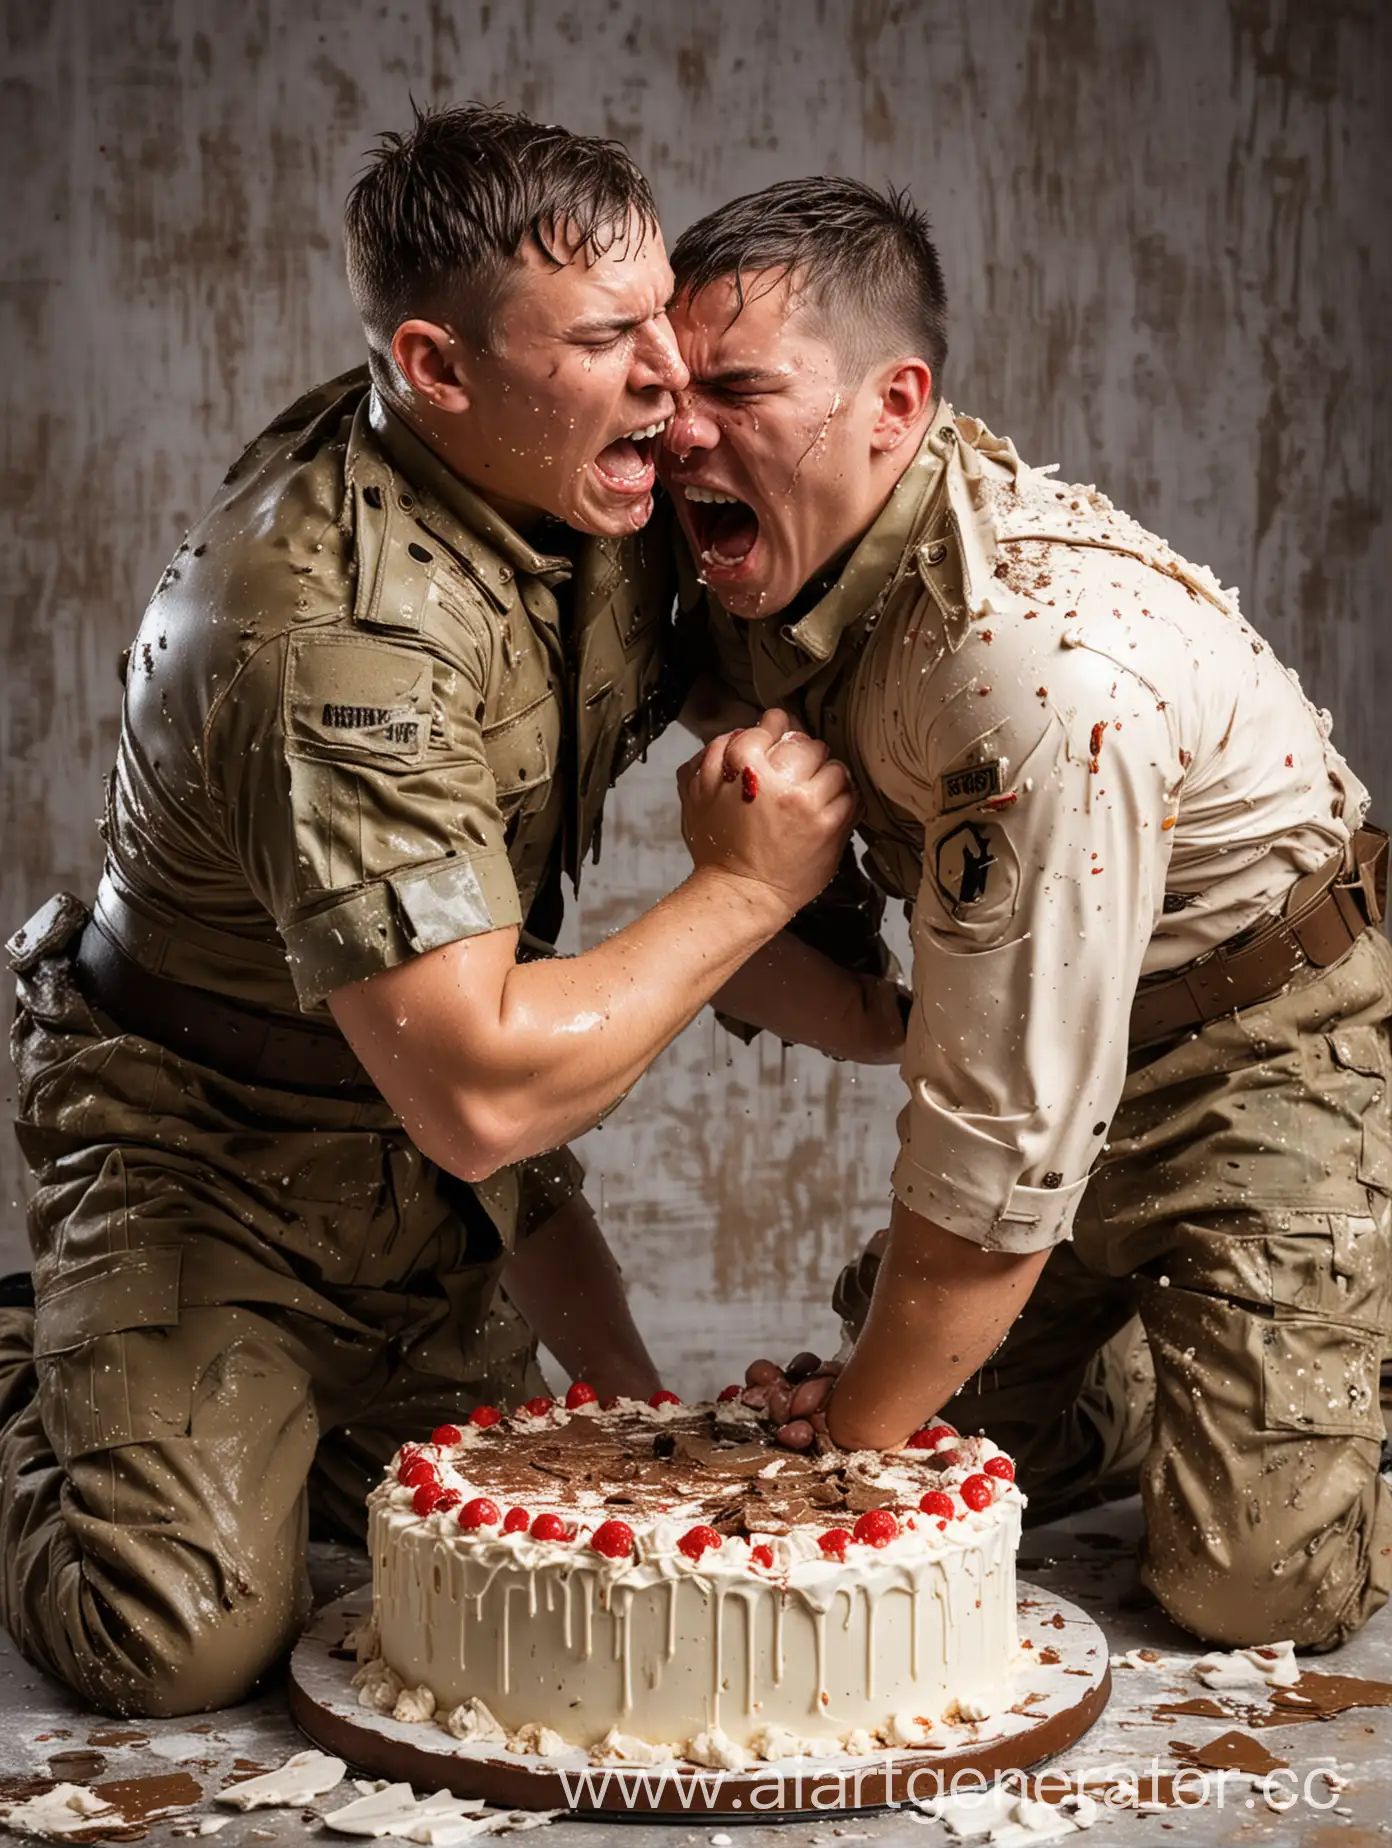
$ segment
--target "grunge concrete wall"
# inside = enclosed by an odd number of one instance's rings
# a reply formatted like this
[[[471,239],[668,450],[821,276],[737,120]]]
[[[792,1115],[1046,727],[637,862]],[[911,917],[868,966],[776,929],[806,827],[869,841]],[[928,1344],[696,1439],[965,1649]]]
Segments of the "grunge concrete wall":
[[[653,179],[670,233],[713,202],[778,178],[826,168],[910,185],[935,218],[955,304],[950,395],[1071,477],[1091,480],[1243,592],[1246,611],[1335,715],[1343,747],[1392,812],[1392,728],[1386,720],[1389,448],[1388,329],[1392,324],[1392,15],[1378,0],[844,0],[496,0],[0,0],[0,147],[5,177],[0,265],[3,688],[0,692],[1,915],[8,929],[58,885],[90,893],[99,863],[94,819],[118,724],[116,658],[180,533],[245,440],[301,388],[354,362],[359,346],[340,270],[339,205],[375,130],[406,122],[409,101],[496,100],[626,141]],[[774,1048],[731,1046],[704,1016],[588,1145],[594,1190],[633,1279],[644,1323],[681,1390],[717,1383],[752,1342],[788,1347],[830,1330],[824,1300],[837,1264],[884,1216],[898,1080]],[[622,922],[682,875],[673,836],[672,743],[624,783],[579,920],[586,941]],[[5,1136],[0,1257],[18,1259],[20,1174]]]

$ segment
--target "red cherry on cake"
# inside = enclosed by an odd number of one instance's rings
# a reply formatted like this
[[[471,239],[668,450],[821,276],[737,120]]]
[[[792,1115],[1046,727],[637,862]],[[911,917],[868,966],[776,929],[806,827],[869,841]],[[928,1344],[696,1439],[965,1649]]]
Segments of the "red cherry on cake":
[[[419,1484],[414,1490],[412,1506],[416,1514],[423,1517],[428,1515],[435,1510],[442,1498],[443,1491],[437,1479],[432,1478]]]
[[[954,1438],[958,1435],[951,1427],[940,1424],[935,1426],[923,1428],[917,1431],[909,1438],[907,1447],[913,1449],[932,1450],[936,1448],[937,1444],[945,1439]]]
[[[443,1424],[432,1432],[431,1443],[439,1447],[453,1447],[461,1444],[463,1434],[458,1426],[451,1424]]]
[[[435,1505],[435,1512],[445,1513],[459,1506],[463,1500],[462,1492],[458,1489],[450,1488],[442,1491],[438,1500]]]
[[[495,1425],[501,1421],[502,1415],[501,1411],[490,1405],[482,1405],[475,1408],[470,1414],[469,1420],[470,1424],[476,1427],[485,1428]]]
[[[500,1512],[496,1504],[488,1497],[476,1497],[463,1505],[458,1516],[459,1524],[464,1529],[473,1531],[488,1527],[496,1527],[500,1520]]]
[[[923,1495],[918,1506],[922,1513],[944,1519],[955,1518],[956,1510],[950,1496],[941,1490],[930,1490]]]
[[[594,1388],[584,1381],[576,1381],[568,1389],[564,1402],[566,1409],[573,1411],[583,1406],[598,1403],[598,1395]]]
[[[1007,1483],[1014,1480],[1015,1472],[1013,1462],[1005,1455],[997,1455],[987,1460],[982,1467],[984,1473]]]
[[[850,1531],[843,1529],[834,1529],[822,1534],[819,1538],[820,1549],[826,1556],[839,1561],[844,1561],[846,1548],[853,1538]]]
[[[648,1401],[649,1406],[655,1409],[668,1405],[678,1405],[682,1403],[679,1396],[667,1389],[659,1389],[652,1394]]]
[[[699,1561],[705,1551],[719,1549],[723,1543],[721,1534],[708,1525],[699,1523],[681,1537],[677,1543],[678,1549],[683,1555],[694,1561]]]
[[[991,1481],[986,1475],[974,1474],[967,1477],[959,1486],[959,1492],[967,1507],[975,1511],[982,1511],[993,1502],[993,1489]]]
[[[605,1520],[591,1537],[590,1544],[594,1551],[612,1559],[629,1557],[634,1551],[634,1536],[632,1528],[625,1522],[617,1520]]]
[[[873,1509],[861,1514],[854,1525],[853,1536],[855,1541],[878,1548],[887,1545],[899,1536],[899,1524],[895,1515],[889,1509]]]
[[[437,1472],[432,1464],[420,1456],[415,1456],[398,1471],[399,1480],[404,1486],[415,1488],[427,1483],[438,1483]]]
[[[530,1534],[533,1539],[545,1542],[564,1542],[569,1537],[566,1525],[558,1515],[551,1513],[543,1513],[536,1516],[531,1525]]]
[[[530,1517],[526,1509],[515,1505],[508,1512],[502,1524],[502,1531],[509,1534],[527,1531],[530,1524]]]
[[[722,1389],[718,1395],[717,1402],[728,1402],[739,1398],[743,1389],[737,1384],[731,1384]]]
[[[750,1557],[753,1564],[766,1569],[772,1569],[774,1562],[773,1550],[768,1544],[761,1544],[752,1548]]]
[[[554,1402],[550,1397],[538,1396],[527,1401],[519,1408],[522,1412],[534,1417],[543,1417],[553,1409]]]

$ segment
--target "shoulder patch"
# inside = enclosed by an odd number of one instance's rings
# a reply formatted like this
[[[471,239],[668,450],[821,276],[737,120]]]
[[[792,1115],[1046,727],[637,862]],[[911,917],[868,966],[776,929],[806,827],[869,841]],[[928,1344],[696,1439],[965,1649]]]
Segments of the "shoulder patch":
[[[944,772],[939,779],[939,811],[944,813],[975,806],[1001,793],[1001,775],[999,759],[995,758]]]
[[[293,640],[287,669],[285,727],[288,747],[292,752],[377,757],[405,765],[419,762],[424,754],[431,726],[432,661],[411,650],[336,635],[321,638],[305,632]]]

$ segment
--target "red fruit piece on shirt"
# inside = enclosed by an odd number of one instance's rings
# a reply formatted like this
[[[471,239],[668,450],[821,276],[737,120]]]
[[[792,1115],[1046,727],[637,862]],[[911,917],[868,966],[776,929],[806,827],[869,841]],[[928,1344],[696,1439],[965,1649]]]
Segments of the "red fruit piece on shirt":
[[[471,1425],[481,1428],[486,1428],[495,1425],[501,1421],[502,1415],[501,1411],[490,1405],[482,1405],[475,1408],[470,1414],[469,1421]]]
[[[857,1542],[875,1547],[884,1547],[899,1536],[899,1522],[890,1509],[873,1509],[861,1514],[854,1525],[853,1538]]]
[[[949,1494],[939,1490],[930,1490],[923,1495],[919,1504],[920,1511],[925,1514],[945,1519],[955,1518],[956,1510]]]
[[[618,1520],[606,1520],[595,1531],[590,1541],[590,1547],[601,1554],[612,1559],[629,1557],[634,1551],[634,1536],[632,1528],[626,1523]]]
[[[659,1408],[666,1405],[681,1405],[680,1396],[666,1389],[660,1389],[652,1394],[647,1402],[651,1408]]]
[[[594,1388],[584,1381],[576,1381],[568,1388],[564,1402],[566,1409],[573,1411],[585,1405],[598,1403],[598,1395]]]
[[[550,1397],[538,1396],[529,1400],[522,1405],[520,1411],[535,1417],[544,1416],[553,1409],[554,1402]]]
[[[850,1531],[843,1529],[834,1529],[822,1534],[819,1538],[819,1546],[824,1555],[839,1561],[844,1560],[846,1549],[853,1537]]]
[[[530,1524],[530,1517],[526,1509],[515,1505],[508,1512],[502,1524],[502,1532],[507,1533],[516,1533],[526,1531]]]
[[[1004,1482],[1014,1481],[1015,1471],[1013,1462],[1005,1455],[998,1455],[987,1460],[983,1465],[983,1472]]]
[[[993,1502],[993,1489],[991,1481],[986,1475],[974,1474],[965,1479],[959,1486],[959,1492],[967,1507],[975,1511],[982,1511]]]
[[[681,1537],[677,1543],[679,1552],[694,1561],[699,1561],[705,1551],[719,1549],[722,1544],[722,1536],[707,1524],[698,1524]]]
[[[413,1507],[416,1514],[423,1517],[433,1512],[441,1500],[443,1492],[437,1480],[433,1479],[421,1482],[415,1489],[413,1495]]]
[[[475,1497],[462,1506],[458,1517],[459,1525],[466,1530],[476,1530],[487,1527],[497,1527],[500,1521],[500,1512],[496,1504],[488,1497]]]
[[[458,1426],[451,1424],[443,1424],[432,1432],[431,1443],[439,1447],[453,1447],[461,1443],[463,1434]]]
[[[536,1516],[531,1525],[531,1537],[539,1541],[554,1542],[561,1542],[570,1538],[565,1524],[558,1515],[551,1513],[543,1513]]]

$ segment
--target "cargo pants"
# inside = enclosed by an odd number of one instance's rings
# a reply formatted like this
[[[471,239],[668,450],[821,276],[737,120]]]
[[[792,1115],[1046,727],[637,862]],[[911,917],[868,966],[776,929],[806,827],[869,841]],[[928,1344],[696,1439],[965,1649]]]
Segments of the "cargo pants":
[[[362,1537],[365,1496],[398,1444],[495,1399],[509,1405],[542,1389],[529,1332],[496,1287],[518,1209],[515,1175],[473,1190],[445,1175],[414,1148],[380,1099],[312,1096],[233,1082],[120,1029],[88,1006],[71,975],[70,948],[81,919],[18,972],[19,1004],[13,1042],[19,1085],[18,1136],[39,1184],[29,1212],[37,1311],[0,1310],[0,1619],[24,1654],[100,1709],[123,1715],[171,1716],[239,1701],[293,1641],[308,1613],[307,1536]]]
[[[1075,1223],[1073,1240],[1055,1248],[1023,1312],[991,1359],[941,1411],[959,1429],[985,1431],[1016,1457],[1019,1479],[1037,1515],[1078,1500],[1119,1471],[1141,1410],[1140,1485],[1146,1522],[1141,1576],[1173,1619],[1206,1642],[1232,1647],[1290,1637],[1305,1649],[1332,1649],[1352,1635],[1385,1603],[1392,1583],[1392,1493],[1380,1479],[1379,1363],[1392,1344],[1392,1053],[1392,945],[1371,931],[1341,960],[1270,1001],[1218,1020],[1157,1055],[1136,1058]],[[852,1334],[863,1320],[876,1267],[872,1258],[843,1272],[836,1300]],[[1150,1349],[1154,1403],[1132,1337],[1137,1315]]]

